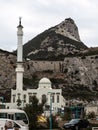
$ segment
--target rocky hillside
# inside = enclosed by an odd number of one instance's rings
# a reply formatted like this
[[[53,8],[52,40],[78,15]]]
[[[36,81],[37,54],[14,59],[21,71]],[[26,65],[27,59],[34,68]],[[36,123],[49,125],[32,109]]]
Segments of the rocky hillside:
[[[64,60],[64,57],[70,55],[79,55],[83,50],[87,49],[87,46],[81,42],[78,30],[78,28],[75,23],[71,18],[67,18],[69,19],[66,19],[62,22],[54,27],[51,28],[45,31],[34,38],[27,43],[23,46],[24,50],[24,57],[27,58],[35,60]]]
[[[78,30],[78,28],[75,23],[70,17],[59,24],[45,31],[34,38],[27,43],[23,45],[24,53],[24,70],[25,68],[23,83],[24,81],[24,89],[29,88],[36,88],[38,87],[38,83],[41,78],[46,77],[50,79],[52,83],[52,87],[55,88],[62,88],[63,92],[63,96],[67,99],[73,99],[86,100],[90,101],[98,99],[98,48],[89,48],[84,44],[81,42]],[[0,50],[0,95],[5,97],[6,101],[7,100],[9,99],[10,89],[16,87],[16,75],[15,71],[16,67],[16,57],[15,52],[13,53],[8,53],[10,52]]]
[[[63,90],[63,94],[65,98],[73,99],[76,98],[84,100],[94,100],[97,98],[98,94],[98,55],[94,55],[90,56],[72,57],[66,57],[64,60],[64,62],[60,61],[51,61],[50,65],[47,61],[34,61],[30,60],[28,61],[24,61],[24,66],[25,70],[24,75],[24,88],[37,88],[39,80],[43,77],[48,77],[52,82],[53,88],[62,88]],[[15,88],[16,78],[15,70],[16,66],[16,56],[9,53],[7,53],[3,52],[5,53],[0,53],[0,95],[6,96],[10,94],[9,92],[11,88]],[[54,65],[58,65],[57,69],[55,71],[55,69]],[[45,70],[46,67],[47,69],[47,63],[48,65],[48,69]],[[43,70],[39,69],[42,68],[43,65]]]

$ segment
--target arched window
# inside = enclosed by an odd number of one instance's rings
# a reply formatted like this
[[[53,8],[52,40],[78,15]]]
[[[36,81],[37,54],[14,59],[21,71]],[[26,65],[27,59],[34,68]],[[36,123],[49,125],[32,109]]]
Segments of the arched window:
[[[15,95],[13,95],[13,103],[15,103]]]
[[[46,103],[47,99],[45,94],[43,94],[42,97],[42,103]]]
[[[57,103],[59,103],[59,95],[57,95]]]

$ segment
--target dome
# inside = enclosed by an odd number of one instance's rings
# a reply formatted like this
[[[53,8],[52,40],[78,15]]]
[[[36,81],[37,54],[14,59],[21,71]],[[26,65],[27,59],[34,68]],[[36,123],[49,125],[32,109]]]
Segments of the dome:
[[[50,83],[51,85],[51,81],[47,78],[43,78],[38,82],[41,83]]]
[[[47,78],[43,77],[45,78],[42,78],[39,82],[39,88],[47,88],[51,89],[51,81]]]

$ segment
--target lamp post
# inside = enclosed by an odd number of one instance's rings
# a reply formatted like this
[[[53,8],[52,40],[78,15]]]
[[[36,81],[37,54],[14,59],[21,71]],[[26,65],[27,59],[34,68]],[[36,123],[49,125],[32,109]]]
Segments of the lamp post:
[[[50,130],[52,130],[52,93],[50,92],[47,93],[50,94]]]

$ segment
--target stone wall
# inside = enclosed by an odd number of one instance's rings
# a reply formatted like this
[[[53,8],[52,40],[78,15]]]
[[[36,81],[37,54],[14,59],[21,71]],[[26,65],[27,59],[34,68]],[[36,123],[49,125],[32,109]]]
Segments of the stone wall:
[[[32,67],[34,71],[46,71],[59,72],[63,72],[63,61],[34,61],[30,60],[29,62],[28,60],[28,66],[29,64],[28,68],[30,65],[31,69]]]

